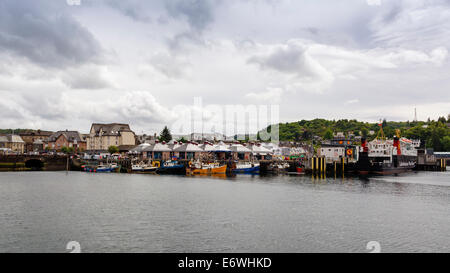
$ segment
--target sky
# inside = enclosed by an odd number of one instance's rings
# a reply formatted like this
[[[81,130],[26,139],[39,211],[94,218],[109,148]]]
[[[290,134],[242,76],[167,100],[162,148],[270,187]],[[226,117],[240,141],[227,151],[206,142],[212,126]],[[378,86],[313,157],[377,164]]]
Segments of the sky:
[[[158,132],[166,125],[179,124],[186,116],[186,108],[195,111],[194,98],[200,98],[203,104],[215,109],[229,105],[276,105],[279,110],[278,118],[282,122],[319,118],[334,119],[355,119],[373,122],[383,118],[390,120],[413,120],[415,107],[419,121],[450,114],[450,65],[448,53],[450,45],[450,1],[444,0],[216,0],[78,0],[48,0],[0,0],[0,128],[26,128],[88,132],[92,122],[127,122],[137,134]],[[175,126],[173,133],[186,133]]]

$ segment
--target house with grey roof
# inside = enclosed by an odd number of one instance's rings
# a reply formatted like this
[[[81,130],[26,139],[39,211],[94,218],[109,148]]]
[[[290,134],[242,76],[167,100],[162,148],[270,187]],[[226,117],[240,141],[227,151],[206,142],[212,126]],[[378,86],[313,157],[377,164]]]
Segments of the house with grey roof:
[[[76,151],[85,151],[87,142],[85,138],[77,131],[72,131],[67,130],[63,131],[58,131],[54,133],[48,138],[48,142],[47,147],[52,150],[60,151],[63,147],[72,148]]]
[[[0,136],[0,148],[5,149],[9,149],[12,151],[19,153],[24,153],[25,143],[22,138],[18,135],[17,135],[7,134],[9,135]]]
[[[110,146],[117,146],[120,151],[123,147],[131,149],[136,146],[136,140],[135,133],[133,132],[128,124],[116,123],[102,124],[104,123],[93,123],[90,130],[89,136],[87,140],[87,149],[91,151],[107,151]]]

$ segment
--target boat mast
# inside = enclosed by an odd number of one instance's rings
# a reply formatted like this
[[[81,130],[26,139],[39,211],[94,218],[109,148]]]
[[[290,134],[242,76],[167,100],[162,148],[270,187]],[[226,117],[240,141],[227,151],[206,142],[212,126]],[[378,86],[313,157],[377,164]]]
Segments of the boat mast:
[[[380,121],[378,125],[380,128],[380,129],[377,134],[376,139],[379,140],[385,141],[386,139],[384,134],[383,127],[381,119],[380,120]]]

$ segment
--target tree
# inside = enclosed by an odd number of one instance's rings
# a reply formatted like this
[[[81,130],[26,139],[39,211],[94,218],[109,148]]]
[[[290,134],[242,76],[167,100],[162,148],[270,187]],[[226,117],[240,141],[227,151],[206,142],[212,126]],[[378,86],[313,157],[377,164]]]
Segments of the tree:
[[[333,138],[334,137],[333,132],[331,129],[327,129],[324,135],[324,139],[328,139],[329,140]]]
[[[438,122],[446,123],[446,120],[444,116],[440,117],[439,116]]]
[[[159,140],[162,141],[168,142],[172,140],[172,136],[169,129],[168,129],[166,125],[162,131],[161,131],[160,135]]]
[[[186,143],[188,141],[183,137],[185,136],[181,137],[182,138],[178,139],[178,142]]]
[[[444,151],[449,152],[450,152],[450,136],[446,136],[442,139],[442,143]]]
[[[113,145],[108,147],[108,152],[111,154],[117,153],[119,152],[119,148],[116,146]]]
[[[72,154],[74,152],[74,148],[72,147],[68,147],[64,146],[61,148],[61,152],[67,154]]]
[[[361,129],[361,133],[362,137],[367,138],[369,131],[366,127],[362,127]]]

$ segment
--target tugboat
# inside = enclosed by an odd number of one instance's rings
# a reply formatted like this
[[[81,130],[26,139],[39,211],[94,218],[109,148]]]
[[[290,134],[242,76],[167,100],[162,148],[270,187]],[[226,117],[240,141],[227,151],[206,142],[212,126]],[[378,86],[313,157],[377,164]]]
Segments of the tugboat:
[[[382,130],[381,123],[380,126],[380,131],[375,139],[369,143],[363,138],[361,143],[362,147],[358,163],[358,172],[363,175],[372,174],[382,175],[399,173],[412,170],[415,166],[417,161],[417,151],[415,146],[411,140],[400,137],[400,131],[396,129],[396,134],[392,140],[386,139]]]

